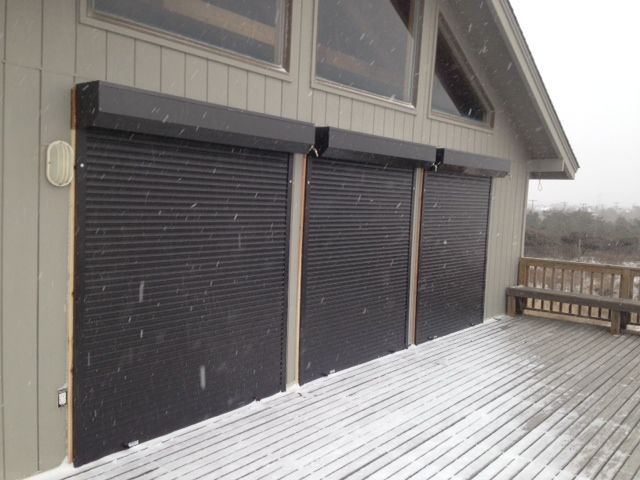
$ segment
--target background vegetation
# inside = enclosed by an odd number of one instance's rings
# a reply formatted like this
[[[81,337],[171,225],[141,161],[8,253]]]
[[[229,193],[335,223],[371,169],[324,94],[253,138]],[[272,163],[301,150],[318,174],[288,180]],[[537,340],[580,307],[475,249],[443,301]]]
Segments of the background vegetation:
[[[578,209],[556,208],[541,210],[528,210],[527,225],[525,241],[525,255],[530,257],[549,258],[589,262],[640,265],[640,206],[629,209],[609,208],[588,209],[584,208]]]

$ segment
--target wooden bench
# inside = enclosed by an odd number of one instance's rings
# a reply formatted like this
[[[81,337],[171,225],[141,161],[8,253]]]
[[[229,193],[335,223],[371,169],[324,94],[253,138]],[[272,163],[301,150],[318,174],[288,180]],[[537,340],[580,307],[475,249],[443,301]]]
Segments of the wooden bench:
[[[506,291],[507,299],[507,315],[514,316],[523,312],[524,308],[522,300],[528,298],[546,301],[556,302],[608,309],[611,313],[610,321],[612,334],[616,335],[620,334],[622,328],[621,321],[621,312],[636,313],[640,313],[640,301],[635,300],[605,297],[593,295],[521,286],[508,287]]]

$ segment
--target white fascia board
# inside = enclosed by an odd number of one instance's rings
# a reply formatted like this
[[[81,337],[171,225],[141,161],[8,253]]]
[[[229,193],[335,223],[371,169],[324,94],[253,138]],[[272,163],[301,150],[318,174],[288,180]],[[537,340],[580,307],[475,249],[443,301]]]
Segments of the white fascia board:
[[[547,159],[545,160],[532,160],[527,162],[528,171],[530,172],[530,179],[553,179],[574,180],[576,172],[568,169],[565,161],[561,159]]]

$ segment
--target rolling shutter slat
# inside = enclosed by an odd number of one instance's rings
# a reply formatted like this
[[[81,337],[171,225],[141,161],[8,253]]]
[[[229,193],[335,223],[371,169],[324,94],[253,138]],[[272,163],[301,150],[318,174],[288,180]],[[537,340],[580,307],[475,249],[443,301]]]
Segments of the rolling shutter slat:
[[[286,313],[289,162],[287,154],[283,154],[91,129],[79,136],[78,209],[74,390],[74,437],[76,466],[105,455],[134,440],[142,441],[197,422],[280,391],[284,384],[284,344]]]
[[[406,347],[406,322],[407,314],[413,169],[364,163],[323,159],[310,160],[303,256],[303,277],[300,375],[303,383],[336,370],[343,369]]]
[[[491,178],[441,174],[427,174],[425,181],[425,192],[423,198],[423,218],[421,239],[416,336],[419,343],[460,330],[483,321],[486,249]]]

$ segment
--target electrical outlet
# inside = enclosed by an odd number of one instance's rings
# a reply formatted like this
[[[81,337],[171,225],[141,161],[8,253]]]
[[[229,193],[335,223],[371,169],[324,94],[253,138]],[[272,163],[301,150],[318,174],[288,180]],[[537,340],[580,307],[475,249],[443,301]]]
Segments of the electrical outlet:
[[[65,387],[61,387],[57,392],[57,401],[58,407],[63,407],[67,405],[68,401],[68,393],[66,385]]]

